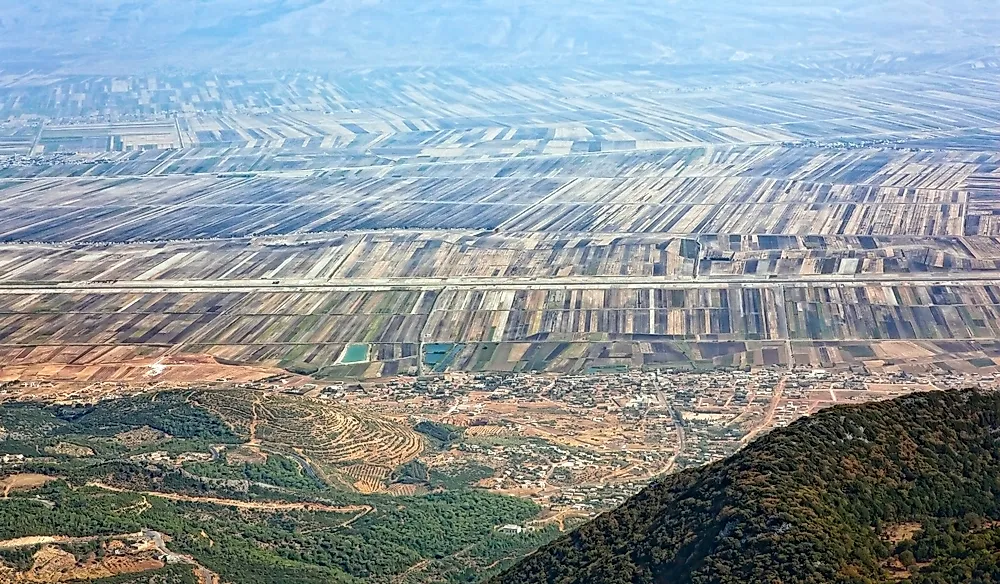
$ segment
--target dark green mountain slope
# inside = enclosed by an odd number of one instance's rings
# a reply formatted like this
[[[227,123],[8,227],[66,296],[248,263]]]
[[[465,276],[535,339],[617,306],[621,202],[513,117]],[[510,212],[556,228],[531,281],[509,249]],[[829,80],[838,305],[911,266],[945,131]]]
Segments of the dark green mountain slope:
[[[767,435],[726,461],[665,478],[625,504],[542,549],[494,580],[491,584],[747,583],[1000,582],[1000,530],[991,522],[1000,518],[1000,395],[969,392],[918,394],[883,403],[834,408]]]

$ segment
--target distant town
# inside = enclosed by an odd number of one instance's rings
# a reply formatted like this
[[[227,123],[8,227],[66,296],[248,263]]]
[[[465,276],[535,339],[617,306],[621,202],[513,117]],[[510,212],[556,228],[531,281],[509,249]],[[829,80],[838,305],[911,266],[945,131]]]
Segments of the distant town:
[[[992,391],[1000,388],[998,376],[940,371],[920,375],[806,368],[762,367],[704,372],[674,369],[584,375],[453,373],[418,378],[402,377],[362,382],[310,383],[288,376],[240,384],[218,383],[210,387],[298,395],[334,406],[380,416],[414,428],[424,420],[460,429],[460,438],[421,453],[419,460],[431,470],[478,487],[531,498],[548,510],[548,517],[560,521],[589,516],[618,505],[660,475],[723,459],[760,435],[825,407],[887,399],[914,392],[941,389],[975,388]],[[133,394],[142,388],[132,385],[96,384],[80,392],[61,387],[59,401],[85,401]],[[208,453],[176,456],[154,451],[139,456],[146,462],[178,465],[214,458]],[[7,382],[0,390],[0,399],[10,400],[46,389],[39,383]],[[4,465],[23,463],[25,458],[5,457]]]

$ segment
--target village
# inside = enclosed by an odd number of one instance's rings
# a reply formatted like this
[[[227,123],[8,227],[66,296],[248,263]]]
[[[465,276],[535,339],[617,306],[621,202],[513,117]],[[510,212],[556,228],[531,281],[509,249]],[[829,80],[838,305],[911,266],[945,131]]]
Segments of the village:
[[[917,375],[898,370],[786,368],[774,366],[742,369],[693,370],[672,368],[583,375],[484,373],[451,373],[421,377],[396,377],[371,381],[344,381],[325,384],[294,375],[277,375],[255,381],[175,384],[161,382],[92,384],[76,387],[70,383],[6,382],[0,389],[0,400],[11,401],[38,396],[47,401],[74,403],[112,399],[152,390],[246,391],[311,399],[317,408],[335,408],[377,417],[402,428],[421,428],[423,422],[456,429],[454,439],[440,441],[428,437],[416,460],[430,471],[427,489],[478,488],[532,499],[558,520],[589,517],[618,505],[659,476],[723,459],[763,434],[830,406],[889,399],[912,392],[963,388],[996,389],[1000,381],[993,375],[937,370]],[[155,450],[136,457],[146,462],[182,466],[189,462],[212,459],[214,453],[194,453],[177,459]],[[17,467],[32,458],[13,453],[3,458],[3,467]]]
[[[411,424],[427,420],[464,429],[461,439],[435,452],[426,450],[422,457],[431,469],[447,475],[470,478],[470,485],[531,498],[553,513],[574,512],[589,515],[613,508],[661,475],[722,460],[762,434],[830,406],[889,399],[917,391],[971,388],[995,390],[999,382],[994,376],[940,371],[916,377],[903,372],[873,373],[865,371],[767,367],[758,369],[703,371],[669,369],[608,374],[578,375],[456,373],[424,378],[397,378],[357,384],[332,384],[318,390],[320,399],[369,410]]]

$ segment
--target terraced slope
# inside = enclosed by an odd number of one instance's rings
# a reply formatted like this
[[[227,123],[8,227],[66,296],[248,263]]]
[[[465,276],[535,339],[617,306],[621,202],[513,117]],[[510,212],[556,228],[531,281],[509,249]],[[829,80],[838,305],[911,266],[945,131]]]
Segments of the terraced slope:
[[[197,392],[190,397],[193,402],[214,412],[234,428],[249,435],[251,445],[259,448],[275,450],[295,457],[329,483],[346,482],[362,493],[380,492],[385,489],[384,481],[395,468],[416,458],[424,447],[423,439],[413,430],[393,421],[319,400],[289,395],[240,392],[213,392]]]

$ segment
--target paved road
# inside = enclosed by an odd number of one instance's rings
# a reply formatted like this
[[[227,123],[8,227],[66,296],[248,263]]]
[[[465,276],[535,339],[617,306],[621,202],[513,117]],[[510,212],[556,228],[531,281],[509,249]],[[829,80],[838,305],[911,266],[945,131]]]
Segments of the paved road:
[[[576,289],[616,287],[685,289],[694,288],[725,288],[735,286],[764,287],[781,286],[846,285],[953,285],[994,283],[1000,280],[1000,271],[935,275],[931,274],[897,274],[825,275],[767,278],[742,276],[729,278],[670,279],[650,276],[585,276],[542,278],[511,278],[489,277],[350,279],[332,280],[189,280],[18,283],[0,283],[0,293],[13,294],[63,293],[70,294],[90,293],[197,292],[258,291],[293,292],[415,290],[438,290],[444,288],[461,290]]]

